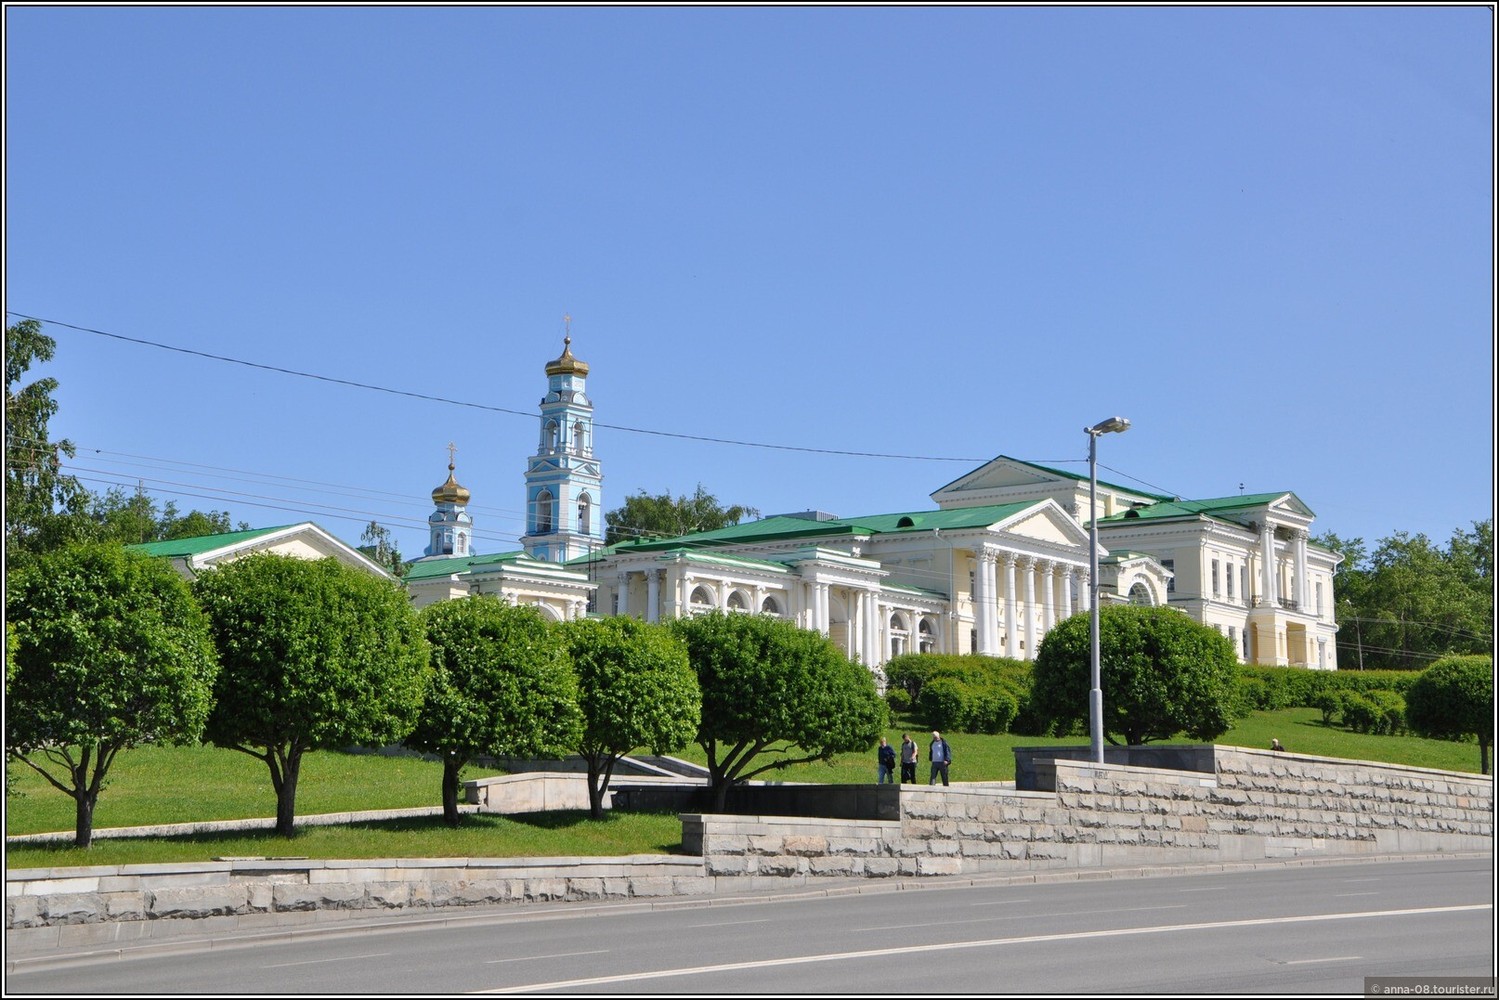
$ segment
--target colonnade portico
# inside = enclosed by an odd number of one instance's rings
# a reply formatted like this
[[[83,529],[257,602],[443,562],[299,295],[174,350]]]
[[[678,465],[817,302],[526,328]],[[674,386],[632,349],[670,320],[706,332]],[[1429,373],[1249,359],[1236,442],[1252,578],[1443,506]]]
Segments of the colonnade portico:
[[[1073,614],[1072,586],[1081,579],[1080,610],[1088,610],[1087,570],[1069,562],[1014,552],[986,545],[974,549],[973,556],[975,567],[973,597],[975,613],[976,652],[983,655],[1002,655],[1014,659],[1035,659],[1039,639],[1059,622]],[[1003,597],[1003,641],[1001,645],[999,612],[1001,593]],[[1004,586],[999,588],[998,565],[1004,563]]]

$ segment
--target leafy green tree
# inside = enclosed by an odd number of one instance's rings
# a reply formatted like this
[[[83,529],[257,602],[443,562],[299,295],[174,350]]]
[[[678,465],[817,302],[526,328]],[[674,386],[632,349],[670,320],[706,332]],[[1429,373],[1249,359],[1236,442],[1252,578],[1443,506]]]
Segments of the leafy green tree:
[[[1105,738],[1114,744],[1116,734],[1131,746],[1184,733],[1196,740],[1213,740],[1233,725],[1238,675],[1234,650],[1226,636],[1172,608],[1108,605],[1099,608],[1100,664]],[[1039,717],[1067,730],[1077,724],[1087,725],[1091,678],[1090,617],[1083,613],[1060,622],[1043,638],[1033,670],[1031,708]]]
[[[684,641],[702,693],[702,712],[696,739],[706,752],[715,810],[723,810],[729,786],[768,771],[804,762],[830,759],[838,753],[869,749],[887,725],[888,713],[868,670],[852,662],[819,632],[800,629],[793,622],[768,616],[714,613],[672,621],[672,628]]]
[[[432,684],[413,731],[404,741],[406,746],[441,756],[443,764],[442,797],[446,824],[459,826],[457,795],[461,769],[475,757],[485,755],[546,756],[565,753],[580,733],[576,684],[568,662],[566,642],[535,608],[512,607],[490,596],[475,596],[431,605],[421,613],[431,651]]]
[[[5,356],[5,446],[6,468],[5,507],[5,549],[13,565],[17,554],[44,551],[72,539],[56,521],[62,515],[83,513],[88,501],[88,493],[75,477],[62,473],[62,459],[74,456],[75,448],[68,440],[52,441],[47,426],[59,407],[54,398],[59,383],[49,376],[21,385],[21,381],[33,365],[53,359],[56,341],[42,333],[39,321],[26,318],[7,328]]]
[[[366,527],[361,536],[361,544],[357,549],[396,576],[401,577],[404,572],[404,562],[391,531],[373,519]]]
[[[428,647],[420,622],[400,586],[330,559],[307,560],[258,553],[202,574],[193,587],[208,617],[222,665],[205,734],[213,744],[245,753],[267,763],[277,800],[277,832],[286,837],[294,834],[296,789],[301,761],[307,750],[390,744],[404,738],[413,728],[429,684]]]
[[[649,624],[627,617],[604,619],[581,619],[563,624],[577,681],[584,725],[575,749],[587,761],[591,812],[595,819],[603,816],[603,802],[617,760],[638,747],[646,746],[656,753],[675,753],[684,747],[697,733],[701,704],[699,685],[683,643],[663,625]]]
[[[195,537],[232,531],[228,511],[206,512],[194,510],[185,515],[180,514],[174,502],[168,501],[159,509],[155,500],[141,485],[130,495],[116,486],[102,495],[91,495],[87,517],[93,524],[76,526],[72,533],[97,540],[134,544]],[[241,521],[241,530],[249,526]]]
[[[75,845],[86,848],[91,842],[95,806],[109,769],[119,751],[143,742],[172,743],[196,742],[204,729],[218,666],[207,623],[184,580],[165,562],[106,545],[72,547],[42,555],[8,577],[6,606],[7,632],[14,637],[15,674],[9,678],[6,695],[7,755],[29,766],[75,801]]]
[[[756,518],[759,513],[757,509],[740,505],[725,507],[699,483],[693,495],[673,498],[669,491],[655,496],[641,491],[626,498],[623,506],[606,513],[606,545],[621,542],[673,537],[717,529],[737,524],[745,518]]]
[[[1494,732],[1493,656],[1459,655],[1442,658],[1423,671],[1406,694],[1406,723],[1413,732],[1426,737],[1459,741],[1473,735],[1479,744],[1481,773],[1489,774],[1489,750]]]
[[[1493,520],[1474,522],[1472,531],[1456,530],[1445,548],[1424,535],[1399,532],[1383,540],[1367,554],[1361,539],[1345,541],[1332,534],[1318,537],[1317,542],[1346,556],[1333,585],[1340,631],[1338,640],[1340,663],[1361,668],[1417,670],[1446,654],[1480,654],[1493,647]]]

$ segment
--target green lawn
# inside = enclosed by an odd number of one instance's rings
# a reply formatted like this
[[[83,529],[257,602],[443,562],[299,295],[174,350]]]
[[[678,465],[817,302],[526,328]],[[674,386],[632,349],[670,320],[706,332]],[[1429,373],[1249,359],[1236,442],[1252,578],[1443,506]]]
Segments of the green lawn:
[[[677,851],[681,827],[673,814],[612,814],[602,823],[591,822],[582,812],[513,817],[466,816],[460,830],[450,831],[437,819],[388,821],[348,827],[304,827],[291,842],[267,834],[222,834],[129,840],[96,840],[92,849],[17,847],[7,849],[7,868],[202,860],[220,856],[443,857],[599,856]],[[211,747],[175,748],[143,747],[120,754],[96,809],[95,828],[273,816],[275,805],[265,765],[247,755]],[[1478,745],[1400,736],[1363,735],[1323,724],[1315,708],[1253,713],[1216,742],[1267,749],[1273,736],[1292,752],[1476,773],[1479,767]],[[420,759],[316,751],[305,758],[298,793],[298,814],[437,805],[440,801],[440,766]],[[46,784],[28,768],[12,763],[13,794],[6,797],[7,834],[72,830],[72,800]],[[1014,780],[1013,747],[1086,743],[1086,738],[1055,739],[947,733],[956,758],[950,774],[957,781]],[[877,771],[873,750],[766,773],[761,780],[830,783],[873,783]],[[917,781],[927,781],[926,751],[931,734],[912,724],[886,732],[897,747],[903,730],[922,748]],[[694,745],[679,756],[703,763],[703,752]],[[468,777],[494,773],[475,769],[464,773]]]

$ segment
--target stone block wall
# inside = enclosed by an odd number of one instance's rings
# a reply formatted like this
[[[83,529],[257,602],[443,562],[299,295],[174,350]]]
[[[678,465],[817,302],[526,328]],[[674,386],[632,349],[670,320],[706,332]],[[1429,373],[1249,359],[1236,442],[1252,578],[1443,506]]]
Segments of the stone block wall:
[[[899,823],[831,821],[820,832],[806,821],[772,817],[686,817],[712,875],[762,874],[768,871],[871,876],[969,874],[1132,865],[1232,862],[1303,856],[1491,851],[1493,846],[1493,780],[1484,776],[1235,748],[1216,748],[1216,774],[1061,760],[1035,762],[1038,778],[1054,792],[1017,791],[1005,785],[902,786]]]
[[[250,859],[194,864],[131,865],[7,871],[7,949],[22,951],[153,938],[206,931],[283,926],[289,921],[328,922],[358,914],[528,902],[706,895],[714,890],[698,857],[655,855],[622,858],[420,859],[341,861]]]

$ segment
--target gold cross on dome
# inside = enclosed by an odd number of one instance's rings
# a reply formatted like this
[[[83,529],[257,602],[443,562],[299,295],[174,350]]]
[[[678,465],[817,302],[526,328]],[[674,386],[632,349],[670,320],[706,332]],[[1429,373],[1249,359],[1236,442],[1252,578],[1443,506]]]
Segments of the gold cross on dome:
[[[457,451],[456,445],[452,442],[450,442],[447,447],[449,454],[450,461],[449,466],[450,470],[454,468],[456,449]]]

